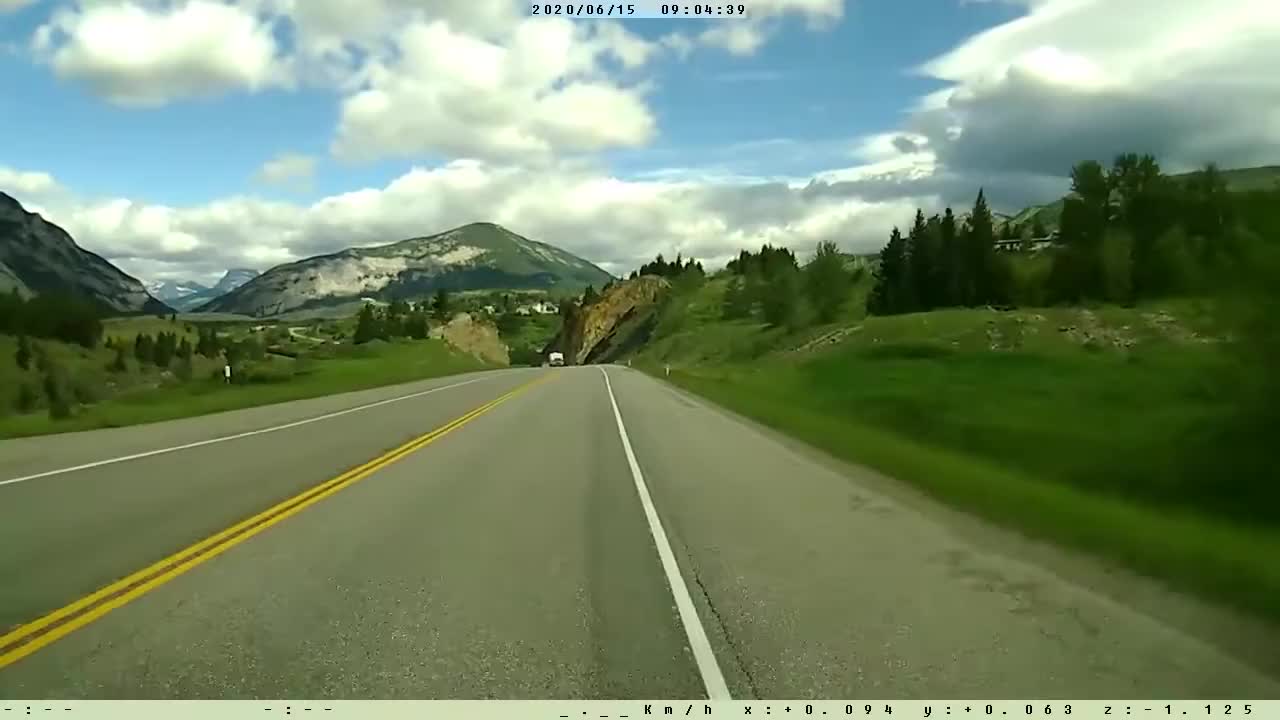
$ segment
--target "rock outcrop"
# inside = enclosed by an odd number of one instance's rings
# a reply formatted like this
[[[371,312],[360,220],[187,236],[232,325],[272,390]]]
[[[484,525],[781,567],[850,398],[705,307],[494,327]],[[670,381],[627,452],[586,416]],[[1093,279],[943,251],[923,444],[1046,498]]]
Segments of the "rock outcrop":
[[[78,246],[66,231],[35,213],[28,212],[17,200],[0,191],[0,287],[17,287],[21,293],[65,293],[96,302],[109,311],[121,314],[152,313],[169,313],[171,309],[150,295],[140,281],[128,275],[103,258]]]
[[[645,275],[638,278],[619,282],[604,290],[594,302],[584,307],[577,307],[566,317],[559,333],[548,345],[545,352],[558,351],[564,353],[566,363],[575,365],[611,361],[644,343],[656,322],[656,312],[662,298],[670,287],[670,282],[661,277]]]
[[[490,323],[476,320],[469,313],[459,313],[445,325],[431,328],[430,337],[441,339],[458,349],[468,353],[487,363],[505,366],[510,364],[509,349],[501,340],[497,328]]]

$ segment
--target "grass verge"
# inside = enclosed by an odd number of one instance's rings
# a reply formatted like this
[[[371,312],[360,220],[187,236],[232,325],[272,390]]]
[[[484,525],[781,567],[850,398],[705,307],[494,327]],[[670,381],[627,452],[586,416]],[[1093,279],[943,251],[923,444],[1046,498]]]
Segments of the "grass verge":
[[[672,369],[670,382],[838,457],[868,466],[916,486],[942,501],[1030,536],[1054,541],[1107,558],[1143,574],[1276,621],[1280,618],[1280,531],[1184,509],[1175,509],[1056,481],[932,442],[923,442],[856,415],[856,410],[831,404],[801,368],[775,366]],[[864,382],[873,387],[876,380],[864,377]],[[1046,416],[1053,412],[1051,407],[1040,410]]]
[[[488,367],[470,355],[454,350],[439,340],[411,342],[377,343],[372,346],[348,347],[332,358],[295,361],[284,358],[272,358],[253,367],[254,383],[228,386],[222,380],[208,375],[186,383],[147,387],[118,395],[100,403],[83,407],[72,417],[56,421],[43,412],[0,417],[0,439],[132,425],[264,405],[390,385],[484,369]],[[214,371],[220,375],[220,363]]]

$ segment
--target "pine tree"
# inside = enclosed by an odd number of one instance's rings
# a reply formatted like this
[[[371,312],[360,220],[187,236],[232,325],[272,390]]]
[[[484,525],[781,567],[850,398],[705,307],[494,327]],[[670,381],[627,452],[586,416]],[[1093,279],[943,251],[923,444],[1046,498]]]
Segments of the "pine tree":
[[[849,297],[851,278],[844,266],[844,260],[835,242],[824,241],[819,244],[814,258],[805,268],[806,289],[820,322],[829,323],[837,319],[841,309]]]
[[[447,323],[450,318],[450,299],[448,291],[443,288],[438,288],[435,294],[433,304],[433,315],[438,322]]]
[[[354,343],[358,345],[366,343],[378,337],[378,324],[371,304],[365,304],[360,311],[357,321],[357,325],[354,335]]]
[[[422,340],[428,338],[429,330],[426,314],[421,310],[414,310],[408,317],[405,323],[405,331],[408,336],[414,339]],[[505,316],[517,317],[513,313],[509,313]]]
[[[1044,225],[1039,213],[1034,216],[1031,231],[1031,237],[1038,240],[1041,239],[1046,238],[1049,234]]]
[[[584,307],[594,304],[599,300],[599,295],[596,291],[593,286],[589,284],[584,291],[582,296],[581,305]]]
[[[967,267],[973,275],[972,295],[965,300],[967,305],[1004,302],[1005,289],[1001,287],[1002,281],[995,251],[995,236],[992,216],[986,201],[984,191],[980,189],[979,193],[963,233]]]
[[[151,336],[139,333],[135,341],[135,356],[140,363],[154,363],[155,359],[155,350],[156,342]]]
[[[931,309],[937,305],[939,293],[936,282],[937,268],[940,262],[939,253],[939,240],[930,230],[922,211],[918,209],[911,229],[907,237],[907,258],[912,294],[917,305],[910,310],[924,310]]]
[[[910,296],[911,285],[906,250],[906,240],[896,226],[892,231],[888,244],[881,250],[879,265],[875,272],[875,283],[868,301],[868,311],[874,314],[885,315],[907,312],[915,303]]]

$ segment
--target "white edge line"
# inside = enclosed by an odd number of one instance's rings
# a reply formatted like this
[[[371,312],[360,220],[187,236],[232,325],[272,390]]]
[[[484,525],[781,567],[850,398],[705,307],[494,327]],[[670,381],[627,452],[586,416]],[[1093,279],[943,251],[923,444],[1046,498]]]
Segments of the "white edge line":
[[[106,459],[4,480],[0,480],[0,486],[10,485],[37,479],[160,455],[289,429],[377,407],[423,396],[489,379],[488,377],[481,377],[375,402],[281,425],[193,442],[185,444]]]
[[[731,700],[732,698],[705,631],[699,619],[691,597],[654,505],[633,450],[607,372],[601,369],[625,454],[671,591],[677,606],[678,613],[709,699],[714,700]]]

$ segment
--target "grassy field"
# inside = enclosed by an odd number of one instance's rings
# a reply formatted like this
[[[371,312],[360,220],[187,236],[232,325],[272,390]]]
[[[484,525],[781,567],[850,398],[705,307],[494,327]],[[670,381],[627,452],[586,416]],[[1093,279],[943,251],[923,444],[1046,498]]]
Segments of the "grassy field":
[[[240,371],[248,383],[226,386],[221,377],[222,362],[196,356],[192,381],[180,381],[172,372],[149,366],[141,367],[132,358],[125,373],[108,371],[113,354],[102,348],[90,350],[58,343],[39,343],[56,363],[67,371],[81,404],[71,418],[52,420],[42,401],[32,412],[0,414],[0,438],[25,436],[137,424],[338,393],[476,370],[486,367],[470,355],[455,350],[440,340],[377,342],[362,346],[334,345],[296,360],[272,355],[244,365]],[[12,337],[0,337],[0,408],[13,409],[17,392],[24,385],[39,393],[42,375],[34,368],[24,372],[10,361],[17,346]]]
[[[1232,447],[1204,447],[1208,431],[1232,411],[1230,394],[1222,391],[1224,361],[1206,307],[1188,301],[1135,308],[1049,309],[1003,312],[963,309],[904,316],[864,318],[853,307],[842,323],[790,333],[747,321],[719,321],[718,280],[665,313],[658,336],[635,361],[652,372],[670,364],[672,382],[842,458],[861,463],[913,484],[951,504],[1031,535],[1057,541],[1109,558],[1154,577],[1280,620],[1280,527],[1260,488],[1225,486],[1218,474],[1188,472],[1187,452],[1230,454]]]

